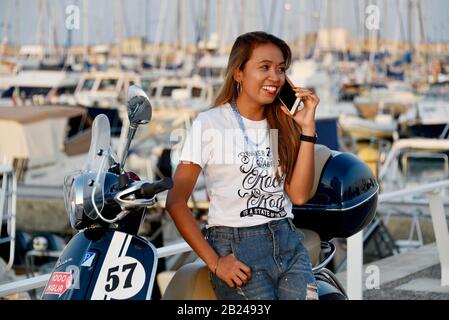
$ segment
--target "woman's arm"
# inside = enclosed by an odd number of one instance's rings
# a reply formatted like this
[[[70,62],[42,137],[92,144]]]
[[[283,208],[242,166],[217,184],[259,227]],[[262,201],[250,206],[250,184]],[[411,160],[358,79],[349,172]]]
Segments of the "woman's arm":
[[[210,270],[223,280],[231,287],[235,286],[239,287],[245,283],[250,276],[250,270],[246,265],[239,261],[232,255],[220,258],[214,250],[205,239],[187,204],[189,198],[192,193],[198,177],[201,171],[201,166],[191,163],[180,163],[175,171],[173,188],[169,191],[167,199],[166,207],[171,216],[174,221],[177,228],[185,240],[198,255],[207,265]]]
[[[314,143],[302,141],[299,150],[290,183],[285,183],[284,189],[293,203],[297,205],[304,205],[309,199],[310,192],[312,188],[314,179]],[[314,136],[315,132],[311,134],[303,131],[303,134],[307,135]]]
[[[304,205],[309,199],[310,192],[312,188],[314,180],[314,144],[310,142],[302,141],[301,142],[290,183],[285,183],[284,188],[290,199],[295,205]],[[294,114],[293,118],[297,124],[301,127],[302,134],[309,136],[315,136],[316,132],[315,123],[315,111],[320,99],[307,89],[295,88],[297,98],[301,98],[304,104],[304,108]],[[289,114],[288,109],[282,106],[283,111],[287,114]]]

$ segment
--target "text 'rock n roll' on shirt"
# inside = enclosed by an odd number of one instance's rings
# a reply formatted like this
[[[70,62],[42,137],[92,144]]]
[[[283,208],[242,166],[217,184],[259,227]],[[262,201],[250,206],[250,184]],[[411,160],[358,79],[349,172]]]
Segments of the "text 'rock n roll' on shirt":
[[[275,178],[269,134],[278,133],[274,130],[269,131],[268,120],[254,121],[242,117],[244,126],[250,143],[245,142],[245,136],[229,103],[199,113],[186,136],[179,160],[191,162],[200,165],[205,176],[206,187],[210,199],[207,228],[214,226],[245,227],[263,224],[273,220],[288,218],[293,218],[291,201],[284,190],[284,175],[279,183]]]

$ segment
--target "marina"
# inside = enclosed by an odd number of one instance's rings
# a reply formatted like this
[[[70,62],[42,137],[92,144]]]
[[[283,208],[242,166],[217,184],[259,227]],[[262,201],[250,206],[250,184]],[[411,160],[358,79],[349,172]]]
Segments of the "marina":
[[[213,105],[224,78],[232,43],[240,33],[262,29],[285,39],[292,49],[292,62],[287,74],[295,85],[311,90],[321,99],[316,115],[318,142],[315,152],[315,169],[318,174],[315,192],[323,198],[325,173],[331,159],[343,158],[363,162],[375,181],[368,185],[375,189],[376,204],[371,222],[356,234],[319,239],[322,233],[304,231],[310,256],[316,257],[314,265],[318,271],[324,265],[342,284],[349,300],[449,300],[449,39],[447,35],[449,17],[442,8],[449,8],[442,0],[429,5],[420,0],[375,1],[329,0],[313,1],[273,0],[223,1],[189,0],[93,3],[86,1],[66,1],[38,0],[35,4],[37,16],[24,22],[21,14],[30,0],[5,0],[0,3],[0,199],[0,300],[41,300],[53,269],[61,264],[61,253],[80,232],[74,228],[65,198],[67,178],[84,170],[92,159],[92,145],[107,143],[107,161],[126,162],[126,170],[135,174],[144,182],[173,177],[184,141],[194,119]],[[209,299],[210,282],[204,292],[187,292],[182,283],[183,272],[196,279],[195,286],[203,286],[208,269],[183,239],[166,209],[168,191],[161,191],[149,204],[138,228],[138,235],[155,246],[155,270],[147,299]],[[200,175],[188,203],[195,220],[204,233],[207,222],[210,199],[204,175]],[[134,136],[130,110],[130,93],[140,88],[150,103],[150,123],[142,121]],[[58,16],[67,17],[70,4],[78,10],[78,29],[67,28]],[[341,197],[362,191],[334,182],[329,184]],[[109,122],[111,136],[103,140],[95,135],[95,126],[109,127],[95,118]],[[304,214],[309,207],[315,208],[316,196],[303,206],[293,206],[294,215]],[[356,182],[355,165],[343,174]],[[377,14],[381,23],[375,28],[367,28]],[[347,200],[338,210],[344,212],[352,207]],[[36,34],[31,38],[23,33],[24,27]],[[227,19],[231,14],[239,20],[234,24]]]

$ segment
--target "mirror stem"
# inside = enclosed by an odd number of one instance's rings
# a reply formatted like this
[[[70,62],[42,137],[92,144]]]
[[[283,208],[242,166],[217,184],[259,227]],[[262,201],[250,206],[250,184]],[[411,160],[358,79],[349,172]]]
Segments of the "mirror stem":
[[[120,172],[124,173],[124,167],[127,157],[131,141],[133,139],[137,129],[137,126],[135,127],[131,125],[129,128],[127,142],[123,152],[122,159],[120,166]]]

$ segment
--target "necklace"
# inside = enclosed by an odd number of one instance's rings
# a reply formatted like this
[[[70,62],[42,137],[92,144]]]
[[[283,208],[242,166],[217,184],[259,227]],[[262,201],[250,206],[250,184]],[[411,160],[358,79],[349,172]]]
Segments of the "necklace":
[[[256,143],[249,139],[246,128],[243,122],[243,118],[240,113],[237,107],[235,100],[232,100],[230,104],[233,111],[233,113],[238,123],[245,140],[245,149],[246,151],[246,146],[252,146],[254,149],[257,161],[261,163],[262,158],[261,158],[258,153],[258,149],[260,142]],[[265,141],[266,137],[265,135],[265,138],[263,142]]]

